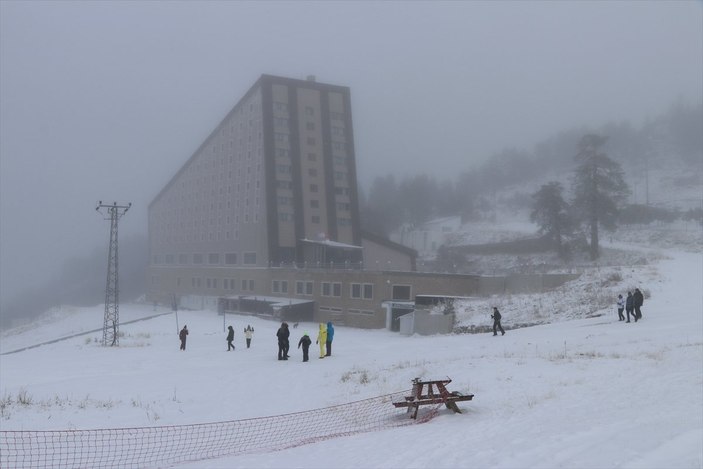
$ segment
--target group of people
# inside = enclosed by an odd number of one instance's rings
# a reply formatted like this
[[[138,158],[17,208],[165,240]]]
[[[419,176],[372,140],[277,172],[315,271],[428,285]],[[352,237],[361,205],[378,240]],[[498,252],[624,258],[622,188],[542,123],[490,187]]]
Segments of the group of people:
[[[332,343],[334,336],[334,328],[331,322],[326,322],[328,324],[320,323],[316,343],[320,348],[320,359],[331,356],[332,352]],[[305,332],[298,343],[298,350],[302,347],[303,357],[303,362],[307,362],[309,359],[309,348],[312,342],[307,332]],[[287,354],[285,358],[281,358],[280,348],[281,350],[280,335],[279,338],[279,360],[283,359],[287,359]],[[281,325],[286,325],[286,330],[287,328],[286,322]]]
[[[179,335],[180,343],[180,350],[186,350],[186,345],[187,337],[189,333],[187,325],[183,325],[185,326],[180,330]],[[228,347],[227,351],[235,350],[235,347],[233,343],[234,337],[234,330],[231,324],[228,328],[228,333],[226,339]],[[244,334],[246,339],[246,344],[247,348],[250,348],[251,342],[253,336],[254,328],[248,325],[244,330]]]
[[[228,344],[228,349],[226,351],[235,350],[235,346],[233,345],[234,335],[234,330],[231,324],[228,328],[228,334],[226,339]],[[244,330],[245,340],[246,338],[246,344],[247,348],[250,348],[251,342],[253,336],[254,328],[248,325]]]
[[[622,294],[618,294],[617,307],[619,321],[626,321],[627,323],[631,322],[630,316],[632,315],[635,322],[642,319],[641,307],[643,306],[644,297],[639,288],[635,288],[634,293],[631,291],[627,291],[627,298],[623,298]],[[626,311],[627,318],[626,318],[622,311]]]

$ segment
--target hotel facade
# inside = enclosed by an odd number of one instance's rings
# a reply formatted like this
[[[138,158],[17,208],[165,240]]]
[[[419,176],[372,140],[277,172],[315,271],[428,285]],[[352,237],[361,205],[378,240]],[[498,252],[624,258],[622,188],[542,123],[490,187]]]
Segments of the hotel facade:
[[[429,274],[415,272],[416,251],[363,231],[360,225],[350,91],[348,87],[319,83],[312,77],[304,80],[262,75],[151,202],[148,215],[150,256],[147,291],[150,301],[194,309],[200,308],[268,314],[287,320],[333,321],[351,326],[377,328],[391,326],[416,295],[426,293],[467,296],[478,292],[478,276]],[[401,308],[393,314],[393,301]]]

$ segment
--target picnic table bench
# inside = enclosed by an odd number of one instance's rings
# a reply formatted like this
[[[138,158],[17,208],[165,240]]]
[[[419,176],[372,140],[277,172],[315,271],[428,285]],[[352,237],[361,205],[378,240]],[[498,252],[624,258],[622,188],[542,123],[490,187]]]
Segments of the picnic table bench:
[[[440,404],[444,404],[447,408],[452,410],[457,413],[462,413],[455,402],[473,400],[474,394],[463,394],[459,392],[450,392],[446,389],[446,385],[450,383],[452,379],[422,381],[419,377],[413,380],[413,388],[410,396],[406,396],[404,401],[394,401],[393,405],[398,408],[407,407],[407,413],[413,412],[411,418],[415,419],[417,415],[419,407],[423,405]],[[423,394],[423,389],[426,385],[427,389]]]

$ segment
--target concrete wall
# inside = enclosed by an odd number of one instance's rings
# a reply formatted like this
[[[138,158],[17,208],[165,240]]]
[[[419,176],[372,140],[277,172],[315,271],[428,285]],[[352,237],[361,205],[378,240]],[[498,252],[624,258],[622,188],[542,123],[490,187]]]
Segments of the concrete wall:
[[[513,275],[494,277],[479,277],[478,290],[481,295],[527,293],[542,292],[547,291],[555,288],[567,282],[578,278],[580,274],[513,274]]]
[[[148,300],[171,306],[174,296],[178,299],[182,308],[217,310],[217,297],[235,297],[239,295],[276,297],[285,300],[303,300],[315,303],[313,316],[315,322],[331,321],[336,324],[362,328],[386,328],[386,310],[382,304],[390,300],[403,301],[413,301],[417,295],[459,296],[465,297],[512,293],[539,292],[553,288],[577,277],[573,274],[540,275],[516,275],[508,277],[482,277],[474,275],[446,274],[419,272],[376,271],[303,268],[250,268],[151,266],[149,272],[150,282]],[[395,292],[403,292],[403,298],[393,298]],[[300,293],[297,287],[299,282],[306,288]]]
[[[415,333],[422,335],[447,334],[452,332],[454,320],[453,315],[432,314],[427,311],[417,310],[400,318],[400,334],[405,335],[411,335]]]

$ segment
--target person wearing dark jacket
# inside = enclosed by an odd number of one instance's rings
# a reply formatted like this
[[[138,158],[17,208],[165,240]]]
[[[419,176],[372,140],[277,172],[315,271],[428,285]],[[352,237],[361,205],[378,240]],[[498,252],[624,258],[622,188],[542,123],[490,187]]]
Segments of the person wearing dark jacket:
[[[334,328],[331,322],[327,322],[327,327],[326,348],[326,352],[325,356],[331,356],[332,347],[332,343],[334,335]]]
[[[287,323],[283,322],[277,332],[278,342],[278,360],[288,360],[289,336],[289,332]]]
[[[497,330],[501,331],[502,335],[505,335],[505,332],[501,325],[501,319],[502,317],[496,306],[493,308],[493,313],[491,317],[494,321],[493,328],[494,336],[498,335],[497,334]]]
[[[236,348],[235,347],[232,342],[233,342],[234,338],[234,330],[232,326],[231,325],[227,327],[229,331],[226,339],[228,344],[228,348],[227,351],[233,350]]]
[[[625,306],[627,318],[627,323],[631,322],[630,321],[630,316],[632,313],[634,318],[634,312],[633,314],[634,306],[634,299],[632,293],[633,292],[628,291]],[[635,319],[636,321],[636,316]]]
[[[635,322],[642,318],[641,307],[643,303],[644,298],[642,293],[637,287],[633,295]]]
[[[303,362],[307,362],[309,360],[309,356],[308,354],[309,348],[312,342],[310,338],[307,333],[308,332],[305,332],[299,341],[298,345],[298,349],[300,349],[302,344],[303,356]]]
[[[181,342],[180,349],[181,350],[186,350],[186,342],[187,336],[189,332],[187,328],[187,325],[184,325],[183,329],[180,331],[179,336]]]

